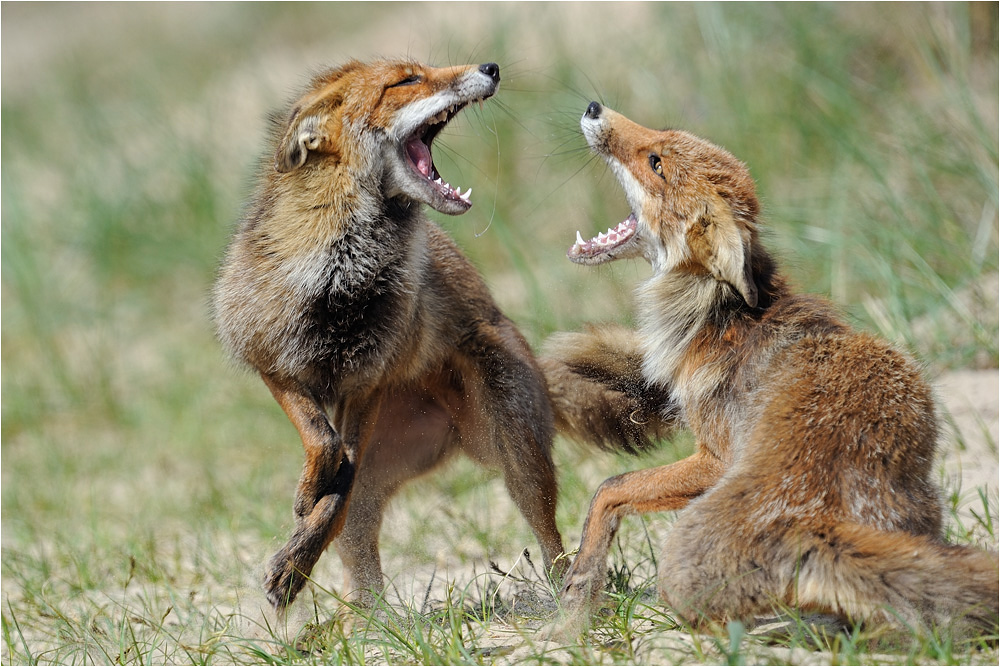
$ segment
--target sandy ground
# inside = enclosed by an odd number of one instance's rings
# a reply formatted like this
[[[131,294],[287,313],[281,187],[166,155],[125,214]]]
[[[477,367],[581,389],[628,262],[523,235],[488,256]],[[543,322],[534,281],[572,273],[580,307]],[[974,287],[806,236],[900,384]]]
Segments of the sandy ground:
[[[617,660],[609,651],[621,652],[621,637],[605,637],[600,631],[591,635],[588,646],[568,649],[562,644],[546,641],[539,630],[556,607],[536,568],[523,557],[491,567],[488,554],[475,555],[476,547],[442,543],[435,562],[415,563],[384,542],[405,539],[404,511],[390,512],[383,535],[384,567],[393,584],[386,597],[393,611],[405,615],[408,608],[423,613],[455,604],[475,609],[486,600],[497,612],[491,625],[472,629],[485,664],[537,664],[540,660],[558,663],[579,661],[581,653],[590,664]],[[976,524],[972,512],[982,513],[981,487],[986,489],[994,516],[997,510],[998,474],[998,441],[1000,373],[995,369],[955,371],[943,374],[933,382],[945,413],[939,469],[944,487],[960,490],[960,516],[965,527]],[[638,664],[697,664],[725,658],[710,642],[684,632],[653,631],[650,621],[636,620],[632,628],[631,660]],[[833,664],[837,657],[825,652],[783,648],[763,642],[744,644],[748,664]],[[293,636],[315,611],[311,604],[298,605],[284,622]],[[336,558],[327,558],[320,577],[335,585],[340,575]],[[751,632],[780,636],[787,623],[765,621]],[[997,543],[984,529],[974,533],[980,546],[996,550]],[[651,589],[639,598],[655,612],[658,607]],[[252,607],[257,598],[256,581],[248,581],[248,601]],[[369,660],[383,663],[387,658],[373,652]],[[889,663],[897,662],[901,656],[884,656]],[[367,632],[385,631],[370,626]]]
[[[986,486],[993,501],[997,502],[998,478],[998,415],[1000,374],[996,369],[955,371],[944,374],[935,383],[939,399],[948,413],[943,420],[945,432],[942,445],[944,471],[949,479],[948,487],[961,489],[961,503],[964,508],[963,519],[968,517],[968,509],[983,508],[975,488]]]

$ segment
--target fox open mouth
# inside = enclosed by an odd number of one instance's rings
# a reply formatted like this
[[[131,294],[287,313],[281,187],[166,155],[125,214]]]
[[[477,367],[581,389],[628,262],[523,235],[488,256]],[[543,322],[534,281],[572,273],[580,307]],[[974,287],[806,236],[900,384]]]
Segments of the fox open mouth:
[[[630,215],[613,229],[609,228],[607,232],[602,232],[588,241],[583,239],[579,231],[577,231],[576,243],[568,249],[567,255],[570,260],[578,263],[593,264],[615,259],[620,249],[634,239],[637,229],[637,219],[634,213],[630,213]]]
[[[443,181],[433,161],[431,149],[433,141],[450,120],[470,103],[466,102],[450,106],[431,117],[404,141],[404,150],[411,167],[441,196],[448,200],[464,206],[466,210],[472,205],[470,198],[472,191],[471,187],[463,194],[460,188],[455,188]],[[475,101],[482,103],[484,98]]]

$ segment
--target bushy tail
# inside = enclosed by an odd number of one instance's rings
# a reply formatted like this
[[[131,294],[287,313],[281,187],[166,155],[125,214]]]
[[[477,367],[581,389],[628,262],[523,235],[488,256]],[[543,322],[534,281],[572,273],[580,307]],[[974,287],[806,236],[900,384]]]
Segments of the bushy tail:
[[[1000,572],[997,555],[967,546],[949,545],[929,537],[899,532],[886,532],[855,524],[844,523],[829,531],[813,531],[806,539],[800,556],[793,603],[804,608],[831,612],[856,620],[880,620],[917,627],[921,624],[944,625],[957,621],[997,631],[1000,594]]]
[[[557,333],[546,341],[540,363],[546,377],[557,430],[568,438],[605,449],[618,449],[633,453],[646,449],[668,435],[677,424],[678,419],[676,406],[672,405],[667,391],[647,384],[641,373],[642,357],[635,331],[619,326],[590,326],[581,333]]]

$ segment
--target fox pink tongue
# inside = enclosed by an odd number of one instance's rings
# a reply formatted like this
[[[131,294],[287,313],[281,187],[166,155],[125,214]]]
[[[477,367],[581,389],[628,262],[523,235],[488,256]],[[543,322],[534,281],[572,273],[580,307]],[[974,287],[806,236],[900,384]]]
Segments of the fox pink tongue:
[[[430,151],[428,147],[421,139],[415,137],[406,143],[406,151],[408,156],[416,167],[418,171],[426,177],[431,179],[432,160]]]
[[[460,188],[453,188],[450,184],[443,182],[440,176],[435,171],[429,146],[418,137],[413,137],[406,142],[405,151],[408,159],[419,173],[424,176],[439,193],[452,200],[460,200],[471,206],[470,196],[471,188],[463,194]]]

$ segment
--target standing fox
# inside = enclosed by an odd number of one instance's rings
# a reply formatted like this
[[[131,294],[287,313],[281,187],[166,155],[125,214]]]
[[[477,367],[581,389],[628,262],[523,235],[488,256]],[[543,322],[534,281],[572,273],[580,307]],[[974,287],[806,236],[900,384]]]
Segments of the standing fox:
[[[659,590],[664,600],[692,623],[750,617],[787,606],[833,614],[850,621],[941,623],[962,617],[994,629],[998,620],[998,563],[993,554],[942,542],[940,500],[930,475],[938,433],[931,394],[914,363],[881,340],[851,330],[825,300],[793,293],[758,239],[756,190],[746,167],[725,150],[684,132],[648,130],[594,101],[580,120],[588,144],[607,162],[621,184],[633,213],[615,228],[587,242],[578,235],[567,256],[579,264],[598,264],[616,259],[642,257],[652,264],[653,276],[637,289],[638,332],[612,326],[553,336],[543,360],[559,430],[578,439],[631,447],[644,438],[641,428],[660,430],[684,422],[696,435],[696,453],[672,465],[622,474],[603,482],[590,505],[578,554],[564,581],[560,602],[571,615],[585,612],[602,590],[607,554],[623,515],[682,509],[667,538],[659,564]]]
[[[432,158],[432,143],[451,118],[470,103],[481,103],[497,91],[501,75],[494,63],[437,69],[410,61],[352,62],[317,76],[287,114],[275,120],[270,161],[230,245],[215,288],[215,316],[220,340],[232,355],[257,371],[301,436],[306,458],[294,501],[295,527],[289,540],[271,559],[264,579],[268,600],[279,610],[294,600],[325,548],[333,541],[344,564],[344,595],[368,605],[383,586],[377,541],[385,502],[405,482],[428,471],[457,451],[503,472],[506,487],[540,543],[546,567],[564,550],[555,522],[556,480],[550,451],[554,425],[544,377],[521,334],[499,310],[476,271],[445,233],[421,214],[422,203],[450,216],[467,212],[471,195],[442,181]]]

